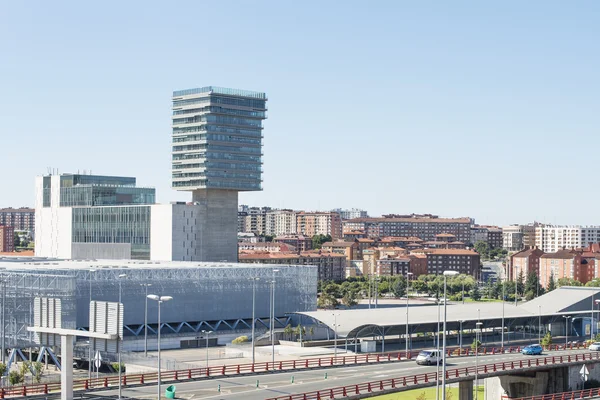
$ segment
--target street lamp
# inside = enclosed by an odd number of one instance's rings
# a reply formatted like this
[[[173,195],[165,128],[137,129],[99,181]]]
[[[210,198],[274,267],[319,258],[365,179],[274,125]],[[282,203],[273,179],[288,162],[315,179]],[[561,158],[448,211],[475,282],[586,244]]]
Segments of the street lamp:
[[[448,270],[443,272],[444,278],[444,310],[443,333],[443,348],[442,352],[444,359],[443,363],[442,376],[442,398],[446,400],[446,364],[445,360],[446,350],[446,334],[447,326],[446,328],[447,320],[447,280],[448,276],[452,277],[458,275],[458,271],[450,271]]]
[[[140,285],[145,287],[145,304],[144,325],[144,354],[146,358],[147,356],[147,345],[148,323],[147,319],[148,313],[148,287],[152,286],[152,284],[148,283],[143,283],[145,284],[140,284]]]
[[[439,374],[440,352],[439,340],[440,324],[440,309],[439,288],[437,292],[438,293],[437,316],[437,321],[436,344],[436,352],[437,356],[436,367],[436,400],[439,400]]]
[[[118,342],[118,364],[119,368],[118,375],[119,379],[118,394],[118,399],[121,400],[122,390],[122,373],[121,354],[123,341],[121,337]],[[126,278],[128,274],[118,274],[119,282],[119,288],[118,311],[119,309],[118,316],[123,315],[122,302],[122,280]]]
[[[88,348],[88,357],[89,355],[88,362],[89,366],[88,367],[88,379],[92,379],[92,349],[91,342],[90,340],[90,345]],[[96,272],[96,269],[91,268],[88,272],[89,288],[89,300],[91,304],[92,298],[92,274]],[[2,357],[2,362],[4,362],[4,356],[3,354]],[[2,351],[4,355],[4,350],[4,348]],[[89,305],[88,308],[89,310]]]
[[[463,344],[462,338],[463,328],[462,330],[462,325],[464,321],[462,320],[457,321],[460,323],[459,338],[459,355],[462,355],[462,342]]]
[[[568,321],[570,317],[571,316],[563,316],[564,319],[565,317],[565,350],[567,349],[568,343]]]
[[[261,279],[257,277],[253,277],[251,278],[247,278],[252,281],[252,328],[251,326],[252,332],[252,362],[254,365],[255,361],[255,299],[256,281],[260,280]]]
[[[502,325],[501,341],[501,345],[502,351],[504,354],[504,333],[505,327],[504,323],[505,313],[505,287],[504,282],[501,282],[502,286],[502,322],[501,327]]]
[[[475,380],[475,400],[478,400],[478,366],[479,338],[483,324],[482,322],[477,322],[476,325],[476,353],[475,357],[476,361]]]
[[[407,282],[406,289],[406,326],[405,347],[405,358],[409,358],[408,354],[409,348],[408,350],[409,342],[409,291],[408,293],[409,288],[410,278],[413,274],[412,272],[407,272],[406,275]]]
[[[541,305],[538,306],[539,312],[539,316],[538,333],[538,343],[541,344]]]
[[[275,273],[279,272],[279,269],[272,269],[271,294],[272,295],[271,302],[271,336],[272,358],[273,368],[275,364],[274,341],[275,343],[275,282],[276,284],[275,277]]]
[[[158,302],[158,337],[157,341],[158,359],[157,387],[158,400],[161,400],[161,369],[160,342],[161,334],[160,336],[161,326],[161,304],[164,302],[169,301],[174,298],[170,296],[161,296],[150,294],[147,298]]]
[[[593,312],[592,313],[591,325],[590,329],[592,333],[592,341],[594,340],[593,333],[593,327],[594,323]],[[600,300],[595,300],[594,303],[600,307]],[[596,330],[597,332],[597,329]]]
[[[213,331],[209,331],[203,330],[201,332],[205,334],[206,336],[206,367],[208,370],[209,356],[208,352],[208,348],[209,340],[208,342],[209,336],[209,334],[213,333]]]
[[[339,314],[333,313],[334,321],[334,358],[336,365],[337,363],[337,320],[337,316],[341,315]]]

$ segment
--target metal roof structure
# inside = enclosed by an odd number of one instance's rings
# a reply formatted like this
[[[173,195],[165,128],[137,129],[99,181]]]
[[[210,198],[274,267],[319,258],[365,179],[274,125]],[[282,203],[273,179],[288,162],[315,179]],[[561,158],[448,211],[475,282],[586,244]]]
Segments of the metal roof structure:
[[[506,326],[537,324],[540,317],[544,324],[562,320],[562,316],[567,315],[574,317],[590,317],[595,312],[599,312],[598,307],[594,311],[594,300],[600,300],[600,288],[592,287],[562,287],[528,302],[522,303],[517,306],[509,302],[481,302],[473,303],[447,302],[447,330],[474,329],[477,322],[483,322],[483,328],[498,328],[502,326],[502,315]],[[334,330],[334,318],[337,324],[337,334],[341,337],[353,338],[380,335],[403,335],[406,331],[406,306],[400,307],[353,310],[325,310],[313,312],[299,312],[295,314],[308,317]],[[408,323],[410,333],[438,331],[438,321],[443,321],[443,304],[436,304],[408,307]]]

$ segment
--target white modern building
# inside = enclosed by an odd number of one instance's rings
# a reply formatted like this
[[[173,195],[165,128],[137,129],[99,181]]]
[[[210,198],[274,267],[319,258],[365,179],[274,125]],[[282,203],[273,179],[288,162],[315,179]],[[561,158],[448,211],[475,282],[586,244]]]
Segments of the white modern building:
[[[346,209],[336,208],[338,209],[333,209],[332,212],[336,212],[340,214],[341,218],[345,220],[359,218],[365,218],[369,217],[367,211],[360,209],[354,208],[350,209]]]
[[[126,177],[71,174],[44,176],[36,178],[36,256],[66,259],[128,259],[174,261],[237,261],[237,239],[229,246],[229,238],[220,230],[213,230],[206,223],[212,208],[201,202],[189,203],[155,204],[155,189],[135,187],[136,178]]]
[[[535,246],[535,231],[536,225],[533,224],[523,225],[514,224],[509,226],[502,227],[503,243],[503,248],[508,251],[520,251],[530,247]]]
[[[561,249],[573,249],[585,247],[592,243],[596,243],[600,242],[600,226],[567,226],[548,225],[544,226],[539,226],[535,228],[535,245],[546,253],[554,253]]]
[[[266,227],[265,234],[270,235],[277,236],[293,234],[296,234],[297,230],[297,212],[292,210],[273,210],[266,213]]]

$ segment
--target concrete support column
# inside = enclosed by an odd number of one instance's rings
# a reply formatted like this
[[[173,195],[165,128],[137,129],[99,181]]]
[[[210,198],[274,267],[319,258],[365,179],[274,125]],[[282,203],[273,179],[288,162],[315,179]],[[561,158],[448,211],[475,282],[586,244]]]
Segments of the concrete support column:
[[[472,380],[469,380],[465,381],[460,381],[459,384],[459,393],[458,400],[473,400],[474,381]]]
[[[63,335],[61,337],[61,400],[73,400],[73,336]]]

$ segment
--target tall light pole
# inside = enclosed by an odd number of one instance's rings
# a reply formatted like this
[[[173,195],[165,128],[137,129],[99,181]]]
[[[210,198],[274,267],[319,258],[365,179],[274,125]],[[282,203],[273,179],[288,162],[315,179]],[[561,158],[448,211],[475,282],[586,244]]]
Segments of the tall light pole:
[[[251,278],[247,278],[252,281],[252,324],[251,328],[252,332],[252,362],[254,365],[255,361],[255,309],[256,281],[260,280],[261,279],[257,277],[253,277]]]
[[[446,400],[446,363],[445,359],[446,353],[446,334],[447,326],[446,328],[447,320],[447,278],[448,276],[452,277],[458,275],[458,271],[447,271],[449,270],[443,272],[444,278],[444,310],[443,333],[443,346],[442,355],[443,359],[442,380],[442,398]]]
[[[337,319],[338,313],[333,313],[334,321],[334,358],[336,365],[337,363]]]
[[[462,280],[462,296],[461,294],[462,304],[466,303],[465,302],[464,297],[465,292],[465,288],[464,290],[465,285],[464,278]]]
[[[464,321],[463,320],[459,320],[460,325],[459,336],[459,354],[462,355],[462,342],[463,344],[462,338],[463,328],[462,330],[462,325]]]
[[[501,326],[502,326],[501,340],[501,344],[502,352],[504,352],[504,333],[505,327],[504,323],[505,313],[505,287],[504,282],[501,282],[502,286],[502,322]]]
[[[271,303],[271,336],[272,358],[273,367],[274,367],[275,359],[274,347],[275,337],[275,282],[276,284],[275,277],[275,273],[279,272],[279,269],[272,269],[272,279],[271,283],[272,285],[271,296],[272,294]]]
[[[565,350],[567,349],[568,343],[568,321],[570,317],[571,316],[563,316],[564,319],[565,317]]]
[[[209,352],[208,354],[209,346],[208,348],[209,343],[208,338],[209,340],[209,334],[213,333],[213,331],[209,331],[203,330],[201,332],[205,334],[206,336],[206,367],[208,370],[209,356]]]
[[[148,336],[148,323],[147,319],[148,315],[148,287],[152,286],[152,284],[148,283],[144,283],[146,284],[140,284],[140,285],[145,287],[145,303],[144,324],[144,354],[146,358],[148,349],[147,347],[148,341],[147,342]]]
[[[593,315],[594,315],[592,311],[591,329],[590,329],[592,333],[592,342],[594,339],[593,332],[594,320]],[[600,299],[599,301],[598,299],[593,302],[600,307]],[[596,326],[597,328],[597,325]],[[597,329],[596,330],[597,332]]]
[[[1,359],[2,363],[5,363],[5,358],[6,354],[5,347],[5,312],[6,294],[7,282],[6,280],[2,280],[3,291],[2,292],[2,332],[1,330],[2,336],[2,345],[1,352],[2,350]]]
[[[406,289],[406,326],[405,347],[405,358],[409,358],[408,354],[409,348],[409,294],[409,289],[410,277],[414,274],[411,272],[407,272],[406,275],[407,282]]]
[[[439,288],[437,292],[438,293],[437,316],[437,321],[436,344],[436,352],[437,356],[436,367],[436,400],[439,400],[439,374],[440,352],[439,340],[440,324],[440,309]]]
[[[518,292],[518,266],[515,266],[515,274],[514,278],[515,286],[515,306],[517,306]]]
[[[157,341],[158,359],[157,387],[157,395],[158,395],[157,399],[161,400],[161,355],[160,350],[161,348],[160,343],[161,333],[160,335],[161,327],[161,304],[164,302],[169,301],[174,298],[170,296],[161,296],[150,294],[147,298],[158,302],[158,337]]]
[[[88,379],[92,379],[92,347],[91,342],[92,344],[91,338],[89,342],[91,344],[88,348],[88,362],[89,366],[88,371]],[[90,304],[92,301],[92,274],[96,272],[96,269],[91,268],[88,272],[89,288],[89,298]],[[2,362],[4,362],[4,355],[2,357]],[[89,307],[88,305],[88,309],[89,311]],[[3,352],[4,353],[4,349]]]
[[[478,337],[482,328],[483,324],[482,322],[477,322],[476,325],[476,353],[475,357],[476,361],[475,380],[475,400],[478,400],[478,361],[479,343],[479,339]]]
[[[539,311],[539,315],[538,330],[538,343],[541,344],[541,305],[538,306]]]
[[[122,371],[121,354],[123,341],[121,337],[118,342],[118,364],[119,368],[118,375],[119,379],[118,390],[118,399],[121,400],[122,394]],[[128,274],[118,274],[119,282],[119,289],[118,310],[119,310],[118,314],[123,315],[122,302],[122,280],[126,278]]]

